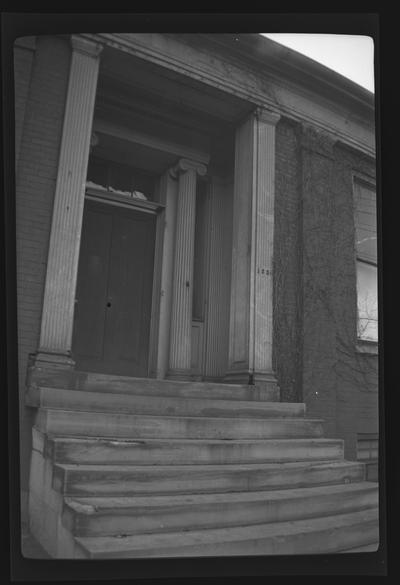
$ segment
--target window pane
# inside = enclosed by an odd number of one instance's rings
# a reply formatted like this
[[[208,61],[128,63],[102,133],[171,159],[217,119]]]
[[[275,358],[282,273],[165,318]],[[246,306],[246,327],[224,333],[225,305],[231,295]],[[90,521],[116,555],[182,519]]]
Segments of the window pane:
[[[378,311],[377,288],[377,267],[372,265],[367,264],[361,261],[357,261],[357,281],[358,303],[358,337],[365,340],[378,341]]]
[[[356,243],[357,257],[370,262],[377,263],[376,216],[376,196],[374,190],[363,184],[355,182],[356,208]]]
[[[107,188],[108,186],[108,167],[106,162],[96,158],[90,157],[89,159],[87,175],[87,180],[97,185]]]
[[[132,192],[132,171],[129,166],[124,165],[120,165],[113,162],[109,166],[109,186],[115,190],[126,192]]]

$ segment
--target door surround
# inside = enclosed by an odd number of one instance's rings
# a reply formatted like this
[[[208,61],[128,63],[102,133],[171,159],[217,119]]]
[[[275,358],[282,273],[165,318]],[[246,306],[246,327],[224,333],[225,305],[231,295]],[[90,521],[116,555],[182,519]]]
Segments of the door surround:
[[[123,208],[143,214],[150,215],[155,218],[154,243],[153,268],[151,294],[151,304],[149,326],[148,357],[147,370],[145,376],[149,378],[154,367],[152,360],[157,359],[157,326],[160,308],[159,303],[159,286],[161,266],[162,244],[162,232],[161,228],[164,222],[165,208],[164,204],[152,201],[137,200],[91,187],[86,187],[85,200],[109,206],[112,208]]]

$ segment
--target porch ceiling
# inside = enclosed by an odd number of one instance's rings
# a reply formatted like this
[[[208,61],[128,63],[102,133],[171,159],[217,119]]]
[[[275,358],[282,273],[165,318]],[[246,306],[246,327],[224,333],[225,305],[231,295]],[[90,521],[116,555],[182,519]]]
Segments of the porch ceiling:
[[[208,132],[216,132],[215,128],[222,128],[234,124],[248,113],[254,109],[255,105],[242,99],[179,74],[171,70],[110,48],[106,47],[102,56],[99,83],[99,90],[105,97],[111,93],[122,103],[140,103],[142,109],[149,113],[156,112],[170,118],[178,118],[182,124],[188,124]]]

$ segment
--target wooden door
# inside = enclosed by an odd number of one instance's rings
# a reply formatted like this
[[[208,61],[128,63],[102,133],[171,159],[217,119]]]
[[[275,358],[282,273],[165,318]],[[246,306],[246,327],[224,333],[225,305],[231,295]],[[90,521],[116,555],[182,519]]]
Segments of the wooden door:
[[[85,205],[78,275],[74,322],[73,354],[79,370],[145,377],[148,373],[149,340],[154,262],[155,228],[156,219],[154,215],[111,205],[87,201]]]

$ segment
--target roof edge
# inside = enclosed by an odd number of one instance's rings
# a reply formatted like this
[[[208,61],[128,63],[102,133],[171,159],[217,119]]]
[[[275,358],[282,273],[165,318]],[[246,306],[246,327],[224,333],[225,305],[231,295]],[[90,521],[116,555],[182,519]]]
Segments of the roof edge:
[[[310,58],[290,48],[257,33],[219,34],[200,34],[210,42],[225,47],[243,58],[251,60],[259,65],[265,65],[265,60],[268,59],[268,68],[277,70],[287,78],[294,79],[302,85],[319,93],[332,95],[332,91],[344,101],[351,101],[373,111],[375,107],[375,94],[364,88],[348,78]]]

